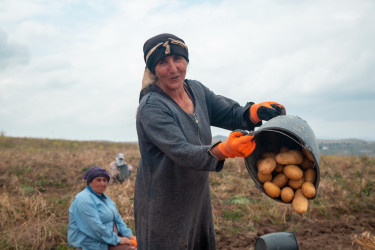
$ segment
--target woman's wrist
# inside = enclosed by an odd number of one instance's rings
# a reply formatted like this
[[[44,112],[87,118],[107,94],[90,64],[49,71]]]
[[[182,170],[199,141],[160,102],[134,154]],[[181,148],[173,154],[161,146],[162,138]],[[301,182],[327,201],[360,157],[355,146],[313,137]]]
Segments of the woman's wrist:
[[[210,149],[212,150],[210,150],[212,155],[213,155],[220,161],[221,161],[227,158],[223,153],[219,150],[218,145],[215,145],[215,146]]]

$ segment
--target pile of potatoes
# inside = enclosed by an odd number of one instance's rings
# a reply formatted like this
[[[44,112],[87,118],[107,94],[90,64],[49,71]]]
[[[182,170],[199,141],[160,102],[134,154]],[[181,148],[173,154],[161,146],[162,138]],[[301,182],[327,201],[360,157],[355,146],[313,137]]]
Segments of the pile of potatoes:
[[[306,212],[308,208],[308,198],[315,197],[316,191],[314,184],[316,180],[316,172],[314,159],[308,151],[304,150],[289,149],[286,147],[281,147],[280,152],[276,153],[272,152],[266,152],[262,154],[260,159],[256,163],[258,171],[257,174],[257,178],[263,185],[265,191],[270,197],[282,200],[287,203],[292,202],[293,207],[296,212],[301,214]]]

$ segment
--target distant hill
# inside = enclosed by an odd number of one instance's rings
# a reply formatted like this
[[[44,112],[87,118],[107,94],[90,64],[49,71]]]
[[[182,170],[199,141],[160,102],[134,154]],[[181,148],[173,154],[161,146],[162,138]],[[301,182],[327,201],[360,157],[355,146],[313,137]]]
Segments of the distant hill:
[[[356,139],[329,140],[316,139],[319,147],[320,154],[325,155],[360,155],[375,156],[375,141],[368,141]],[[218,135],[213,137],[213,142],[216,142],[220,140],[223,142],[228,138],[225,136]]]
[[[320,149],[320,153],[326,155],[362,155],[375,156],[375,142],[371,141],[367,141],[356,139],[331,140],[321,140],[317,140]]]

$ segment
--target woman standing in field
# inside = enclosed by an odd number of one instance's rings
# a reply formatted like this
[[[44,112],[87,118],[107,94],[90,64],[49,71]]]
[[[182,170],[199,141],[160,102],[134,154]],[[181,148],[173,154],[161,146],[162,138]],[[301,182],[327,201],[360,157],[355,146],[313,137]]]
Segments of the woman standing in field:
[[[172,34],[160,34],[146,41],[143,48],[146,65],[136,122],[141,158],[138,169],[135,188],[135,225],[139,249],[216,249],[216,246],[209,188],[209,172],[222,170],[225,158],[245,157],[252,153],[255,147],[253,136],[241,131],[232,132],[226,142],[222,142],[212,145],[211,125],[233,131],[239,129],[253,130],[257,126],[261,125],[261,120],[268,120],[280,114],[285,114],[285,108],[278,103],[270,102],[257,104],[249,103],[243,107],[233,100],[215,94],[198,81],[185,79],[187,65],[189,61],[188,48],[182,39]]]
[[[132,235],[131,229],[126,226],[117,210],[114,202],[104,193],[110,179],[109,174],[106,170],[95,165],[86,172],[82,179],[87,179],[87,187],[82,191],[76,195],[69,209],[68,243],[72,246],[86,250],[108,249],[125,250],[136,250],[136,237]]]

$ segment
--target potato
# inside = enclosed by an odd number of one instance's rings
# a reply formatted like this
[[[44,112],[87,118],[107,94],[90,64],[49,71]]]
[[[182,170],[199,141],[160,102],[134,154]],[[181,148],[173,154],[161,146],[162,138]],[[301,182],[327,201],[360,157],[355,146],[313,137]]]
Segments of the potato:
[[[285,152],[289,151],[289,148],[285,146],[282,146],[280,149],[281,154],[283,152]]]
[[[264,152],[266,153],[262,153],[261,158],[265,159],[268,158],[275,158],[277,154],[278,153],[270,152]]]
[[[284,187],[283,189],[282,187],[281,194],[281,199],[285,202],[289,202],[293,200],[294,196],[294,192],[292,188],[288,187]]]
[[[304,182],[302,185],[301,189],[303,194],[306,198],[311,198],[315,196],[316,192],[315,186],[310,182]]]
[[[287,177],[292,180],[298,180],[302,178],[303,176],[303,172],[298,166],[294,165],[288,165],[283,168],[283,172],[286,176]]]
[[[303,153],[310,161],[315,162],[314,158],[312,153],[305,148],[302,148],[302,151]]]
[[[256,163],[257,168],[259,169],[259,166],[260,164],[264,159],[261,158],[259,159],[258,160]]]
[[[297,189],[299,190],[296,190],[292,203],[292,205],[294,209],[297,213],[301,214],[306,212],[308,208],[308,201],[306,197],[303,194],[301,190],[302,189]]]
[[[275,198],[279,197],[281,193],[281,191],[279,187],[273,183],[269,181],[266,181],[263,186],[266,192],[270,197]]]
[[[307,158],[304,158],[303,162],[300,164],[300,167],[304,170],[311,168],[313,168],[314,164],[314,163]]]
[[[277,174],[274,178],[273,178],[271,182],[278,186],[280,188],[284,187],[288,182],[289,179],[282,173]]]
[[[301,152],[297,150],[290,150],[286,152],[282,152],[276,155],[276,162],[283,165],[298,165],[302,163],[304,158]]]
[[[283,171],[284,166],[280,164],[276,164],[276,168],[273,170],[277,173],[282,173]]]
[[[275,169],[276,165],[276,161],[272,158],[267,158],[265,159],[264,159],[259,163],[258,170],[261,174],[271,174],[274,169]]]
[[[289,186],[294,189],[300,189],[302,185],[305,181],[304,182],[304,177],[300,178],[302,179],[296,180],[289,180],[288,183]]]
[[[257,173],[257,177],[259,181],[259,182],[263,183],[267,181],[271,181],[272,179],[272,174],[262,174],[259,172]]]
[[[304,176],[305,182],[309,182],[314,184],[316,179],[316,172],[315,170],[310,168],[311,169],[307,169],[304,173]]]

